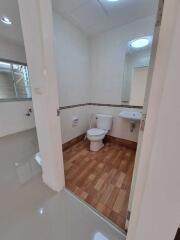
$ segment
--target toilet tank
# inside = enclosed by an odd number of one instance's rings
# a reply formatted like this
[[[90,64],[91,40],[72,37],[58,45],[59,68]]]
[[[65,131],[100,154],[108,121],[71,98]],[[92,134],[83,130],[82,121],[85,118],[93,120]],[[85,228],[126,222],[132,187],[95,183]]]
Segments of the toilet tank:
[[[97,123],[97,128],[109,131],[112,127],[112,119],[113,121],[112,115],[102,114],[98,114],[96,115]]]

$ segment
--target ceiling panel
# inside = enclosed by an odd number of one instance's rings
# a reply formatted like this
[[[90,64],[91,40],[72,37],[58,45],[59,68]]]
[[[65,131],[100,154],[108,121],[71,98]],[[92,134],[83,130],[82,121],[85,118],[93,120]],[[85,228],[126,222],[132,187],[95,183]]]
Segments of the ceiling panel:
[[[99,0],[104,7],[105,7],[108,12],[108,13],[112,13],[114,11],[116,12],[117,11],[119,12],[120,11],[124,8],[127,7],[131,7],[131,5],[132,3],[138,1],[136,0],[120,0],[116,2],[109,2],[106,0]]]
[[[53,0],[53,5],[56,12],[62,13],[65,18],[73,22],[80,28],[89,35],[95,34],[104,31],[106,31],[111,28],[124,25],[141,18],[154,15],[158,4],[158,0],[120,0],[117,2],[109,2],[106,0]]]
[[[103,5],[107,11],[110,17],[117,16],[124,13],[124,12],[130,17],[131,17],[129,13],[133,13],[134,11],[134,18],[141,17],[142,14],[143,16],[143,11],[146,11],[147,16],[152,15],[155,10],[157,7],[158,0],[121,0],[117,2],[111,3],[113,2],[109,2],[106,0],[99,0]]]
[[[85,4],[89,2],[89,0],[54,0],[52,1],[53,5],[53,7],[56,11],[57,10],[62,13],[69,13],[74,10],[81,6],[81,5]]]
[[[88,3],[83,5],[75,10],[71,13],[71,17],[78,23],[80,27],[84,27],[86,28],[92,25],[96,24],[101,21],[105,20],[107,17],[106,13],[104,11],[101,6],[100,6],[96,0],[90,0],[92,1],[88,1]]]
[[[2,0],[4,1],[0,1],[0,16],[7,16],[12,20],[13,24],[11,25],[6,25],[1,22],[0,23],[0,35],[5,38],[13,41],[20,45],[23,45],[23,38],[22,34],[20,16],[19,11],[18,4],[17,0]]]
[[[63,15],[65,18],[74,23],[85,32],[89,35],[92,35],[104,31],[106,31],[114,27],[120,26],[131,22],[138,19],[155,14],[155,10],[158,4],[158,0],[121,0],[117,2],[111,3],[106,0],[52,0],[54,10],[59,13]],[[7,26],[0,22],[0,35],[17,43],[23,45],[23,38],[22,34],[20,18],[17,0],[2,0],[0,3],[0,15],[6,15],[10,17],[13,21],[13,25]],[[101,4],[97,3],[100,2]]]

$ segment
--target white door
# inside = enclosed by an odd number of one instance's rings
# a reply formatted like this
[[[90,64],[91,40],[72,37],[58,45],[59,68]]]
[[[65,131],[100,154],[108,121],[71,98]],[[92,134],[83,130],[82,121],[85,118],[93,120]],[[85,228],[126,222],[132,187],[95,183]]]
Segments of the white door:
[[[146,89],[148,73],[148,67],[135,67],[133,73],[133,75],[131,85],[130,101],[130,105],[141,106],[145,105],[144,104],[144,98]]]
[[[143,140],[144,130],[148,108],[149,98],[151,87],[153,72],[156,56],[157,49],[159,37],[160,28],[161,24],[162,12],[163,10],[164,0],[160,0],[159,2],[159,6],[157,16],[154,34],[153,39],[153,43],[150,61],[150,64],[148,68],[148,75],[146,70],[141,73],[137,72],[138,76],[140,73],[143,77],[147,76],[144,102],[143,105],[143,115],[141,123],[139,132],[138,145],[136,155],[135,164],[133,173],[133,177],[131,187],[129,202],[128,207],[128,211],[129,213],[127,217],[127,226],[126,226],[128,229],[129,218],[130,218],[133,201],[135,186],[137,177],[137,173],[139,165],[139,157],[142,149],[141,148],[142,142]],[[143,170],[143,175],[142,181],[144,181],[143,185],[145,184],[146,174],[147,173]],[[148,162],[144,162],[144,165],[142,169],[147,169]],[[141,189],[141,187],[140,186],[139,191],[143,191],[145,189]],[[147,151],[147,155],[149,154]],[[138,210],[138,205],[137,208]]]

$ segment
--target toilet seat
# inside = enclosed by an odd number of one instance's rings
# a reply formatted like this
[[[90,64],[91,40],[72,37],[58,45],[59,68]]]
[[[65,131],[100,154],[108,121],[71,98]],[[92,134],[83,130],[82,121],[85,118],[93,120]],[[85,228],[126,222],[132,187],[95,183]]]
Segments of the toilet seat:
[[[96,114],[96,128],[92,128],[88,130],[87,131],[87,138],[90,142],[90,151],[91,151],[95,152],[100,150],[104,145],[103,140],[108,133],[108,131],[110,131],[112,127],[112,117],[111,115],[101,114]]]
[[[87,133],[88,135],[93,136],[98,136],[103,135],[107,133],[108,132],[102,129],[94,128],[90,129],[87,131]]]
[[[92,128],[87,131],[87,137],[90,142],[90,150],[93,151],[99,151],[104,145],[102,141],[106,135],[107,133],[107,131],[102,129],[96,128]]]

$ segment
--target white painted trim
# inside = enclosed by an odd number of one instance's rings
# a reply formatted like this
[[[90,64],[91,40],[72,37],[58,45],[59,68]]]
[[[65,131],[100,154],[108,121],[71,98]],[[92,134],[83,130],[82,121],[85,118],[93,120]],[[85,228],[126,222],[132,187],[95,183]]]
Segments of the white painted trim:
[[[154,68],[156,57],[157,50],[159,38],[160,24],[160,19],[159,19],[161,15],[163,7],[163,0],[160,0],[159,3],[157,15],[156,20],[156,25],[154,30],[152,47],[151,56],[150,58],[149,71],[146,89],[145,96],[143,111],[143,116],[142,120],[146,121],[147,111],[148,111],[149,97],[152,84],[152,80]],[[138,141],[138,145],[136,155],[135,164],[133,173],[133,177],[131,187],[130,196],[129,198],[128,209],[130,213],[132,209],[132,204],[134,192],[135,184],[136,184],[137,172],[139,164],[139,161],[141,149],[141,145],[143,140],[144,131],[145,130],[140,128],[139,133]],[[157,26],[157,22],[159,23]],[[147,163],[148,162],[144,163],[147,164]]]
[[[52,96],[55,92],[56,82],[56,78],[54,74],[52,48],[51,10],[49,13],[49,0],[34,0],[28,1],[22,0],[18,0],[20,5],[20,9],[26,48],[27,57],[28,61],[33,89],[33,98],[37,128],[41,154],[44,159],[43,173],[45,182],[55,190],[60,190],[64,185],[64,177],[62,155],[62,150],[58,144],[62,142],[59,135],[61,130],[59,125],[54,117],[54,112],[58,102],[56,94]],[[165,10],[163,14],[163,18],[154,70],[153,73],[152,84],[148,107],[147,117],[145,129],[141,148],[139,152],[139,162],[138,173],[133,201],[130,223],[127,240],[140,240],[149,239],[148,231],[146,238],[141,237],[144,235],[143,228],[152,229],[152,226],[147,226],[148,222],[147,218],[141,226],[139,221],[142,220],[143,208],[146,204],[144,200],[144,192],[149,180],[149,167],[152,160],[151,157],[153,147],[153,143],[155,139],[155,134],[159,127],[158,122],[159,115],[162,105],[161,106],[164,89],[169,61],[172,49],[172,43],[175,31],[179,26],[176,22],[177,12],[180,3],[179,0],[165,0]],[[163,221],[159,223],[159,231],[165,230],[166,238],[158,238],[156,234],[160,232],[156,229],[156,233],[150,232],[150,235],[154,234],[153,239],[158,239],[162,240],[169,239],[173,236],[173,231],[176,226],[171,224],[171,228],[163,229]],[[43,24],[44,23],[48,25],[44,28]],[[50,25],[46,22],[50,20]],[[137,233],[138,228],[139,232]]]
[[[159,140],[160,136],[155,133],[163,126],[163,120],[159,125],[159,117],[162,110],[162,104],[164,100],[163,96],[167,79],[168,69],[170,62],[170,57],[173,50],[173,42],[176,30],[179,28],[180,23],[177,18],[178,14],[178,9],[180,8],[180,4],[179,0],[165,0],[163,15],[160,32],[158,45],[155,63],[152,76],[152,84],[147,109],[147,116],[145,130],[142,139],[141,147],[138,151],[138,170],[132,206],[131,216],[128,231],[127,240],[137,240],[152,239],[152,234],[154,239],[158,239],[162,240],[169,239],[173,239],[174,233],[178,225],[176,221],[176,215],[173,219],[168,216],[166,218],[166,222],[169,226],[165,228],[163,215],[162,214],[162,210],[158,212],[157,208],[159,203],[160,195],[165,192],[159,192],[159,195],[155,196],[157,200],[157,205],[154,201],[154,214],[152,213],[154,217],[154,223],[149,218],[147,204],[148,206],[147,199],[145,193],[150,192],[149,186],[151,185],[151,191],[152,189],[152,178],[149,178],[150,167],[157,153],[156,151],[152,157],[152,152],[155,147],[154,142]],[[177,176],[173,176],[171,172],[171,182],[175,181],[177,185]],[[179,142],[175,141],[172,145],[169,145],[169,150]],[[168,208],[164,209],[164,213],[170,212]],[[177,75],[177,79],[179,73],[178,69],[176,67]],[[174,190],[174,197],[178,195]],[[164,124],[164,133],[167,129]],[[175,108],[173,104],[171,108]],[[176,135],[180,135],[178,131]],[[163,141],[167,141],[165,137]],[[166,236],[163,238],[159,237],[161,236]],[[156,188],[156,183],[153,187]],[[173,100],[170,98],[169,102]],[[170,134],[166,137],[169,138]],[[162,166],[162,172],[163,170],[163,164]],[[158,209],[160,210],[160,204]],[[178,215],[178,208],[177,213]]]
[[[65,183],[64,178],[64,171],[62,149],[61,131],[60,124],[60,119],[56,114],[59,107],[58,88],[55,64],[54,49],[54,41],[52,13],[51,0],[18,0],[19,4],[21,20],[24,38],[26,52],[30,75],[30,79],[32,88],[32,98],[39,145],[43,163],[42,169],[43,171],[43,181],[55,191],[59,191],[63,188]]]

